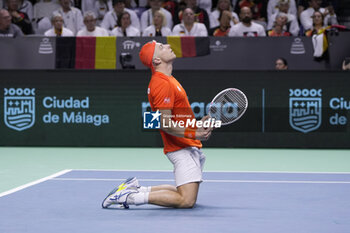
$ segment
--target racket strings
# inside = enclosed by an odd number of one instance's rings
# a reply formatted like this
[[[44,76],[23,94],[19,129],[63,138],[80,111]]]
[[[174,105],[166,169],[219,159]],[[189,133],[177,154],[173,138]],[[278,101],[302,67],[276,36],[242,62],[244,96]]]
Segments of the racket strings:
[[[211,115],[218,120],[221,120],[222,124],[228,124],[233,122],[239,119],[244,113],[247,107],[247,99],[245,95],[241,91],[237,90],[230,89],[220,94],[214,99],[212,104],[210,107],[209,114]]]

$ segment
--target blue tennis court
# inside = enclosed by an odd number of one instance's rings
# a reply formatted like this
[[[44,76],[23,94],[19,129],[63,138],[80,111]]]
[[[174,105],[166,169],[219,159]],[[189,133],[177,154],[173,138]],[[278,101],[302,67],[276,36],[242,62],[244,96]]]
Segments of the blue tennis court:
[[[220,232],[259,233],[263,232],[306,233],[348,233],[350,228],[350,173],[302,173],[280,172],[204,172],[204,181],[201,186],[196,207],[192,209],[177,209],[165,208],[152,205],[132,206],[128,210],[116,208],[108,209],[101,209],[101,203],[107,193],[127,177],[134,176],[138,177],[141,185],[157,185],[167,183],[174,184],[172,171],[135,171],[79,170],[66,170],[27,185],[0,194],[0,232],[9,233],[27,233],[48,232],[52,233],[73,232],[169,232]]]

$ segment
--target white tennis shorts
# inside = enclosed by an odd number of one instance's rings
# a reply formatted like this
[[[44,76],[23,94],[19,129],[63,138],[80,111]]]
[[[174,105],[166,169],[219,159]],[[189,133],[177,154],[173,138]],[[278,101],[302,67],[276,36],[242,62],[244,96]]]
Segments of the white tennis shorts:
[[[202,174],[203,168],[205,161],[205,156],[199,148],[193,147],[188,147],[177,151],[171,152],[166,154],[168,158],[174,166],[175,181],[177,187],[188,183],[197,182],[202,182]]]

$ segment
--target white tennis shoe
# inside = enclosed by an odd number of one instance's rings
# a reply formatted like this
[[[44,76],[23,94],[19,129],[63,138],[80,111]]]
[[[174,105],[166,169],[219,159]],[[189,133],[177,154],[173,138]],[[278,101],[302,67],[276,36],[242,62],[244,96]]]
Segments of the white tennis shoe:
[[[132,177],[130,178],[129,178],[121,184],[116,188],[111,191],[103,201],[102,204],[102,208],[107,208],[112,205],[115,204],[119,204],[123,206],[125,209],[129,208],[129,206],[127,203],[127,199],[130,194],[134,193],[138,193],[138,188],[140,187],[138,181],[136,177]]]

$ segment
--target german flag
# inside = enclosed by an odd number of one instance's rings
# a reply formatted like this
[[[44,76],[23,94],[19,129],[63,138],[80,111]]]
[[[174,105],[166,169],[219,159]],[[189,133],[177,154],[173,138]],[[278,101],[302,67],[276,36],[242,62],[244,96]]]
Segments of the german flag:
[[[64,68],[87,69],[116,69],[116,37],[60,37],[56,39],[56,68]]]
[[[182,36],[183,37],[177,36],[168,36],[167,39],[167,43],[169,44],[176,55],[176,57],[191,57],[204,56],[210,54],[210,41],[209,37],[202,37]]]

